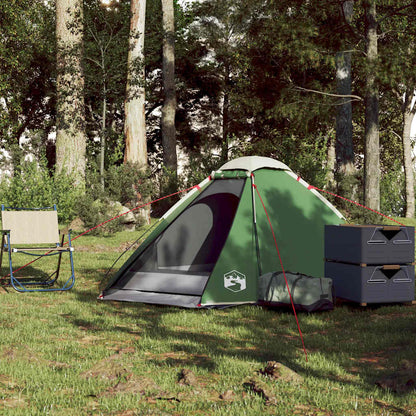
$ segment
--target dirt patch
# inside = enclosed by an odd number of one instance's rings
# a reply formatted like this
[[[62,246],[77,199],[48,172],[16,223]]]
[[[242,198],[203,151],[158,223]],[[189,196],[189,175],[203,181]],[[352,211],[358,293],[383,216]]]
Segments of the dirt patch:
[[[69,368],[71,368],[71,365],[67,364],[68,363],[54,361],[50,361],[48,365],[49,365],[49,367],[55,370],[61,370]]]
[[[1,396],[0,405],[0,410],[7,408],[22,408],[27,406],[27,400],[25,396],[20,392],[24,389],[24,384],[19,386],[13,379],[6,375],[0,373],[0,398]]]
[[[393,414],[398,414],[404,416],[414,416],[414,412],[412,411],[408,411],[405,409],[391,404],[381,400],[374,400],[374,403],[382,409],[383,409],[383,414],[388,414],[386,415]]]
[[[122,243],[118,248],[118,252],[119,251],[123,252],[127,250],[135,250],[139,247],[140,243],[141,242],[124,242],[126,243]]]
[[[45,364],[46,365],[50,362],[40,357],[35,353],[26,345],[13,345],[8,348],[4,349],[1,354],[2,358],[8,361],[16,360],[19,361],[25,361],[35,363],[39,365]]]
[[[152,392],[152,396],[158,396],[163,394],[159,386],[151,379],[145,377],[141,377],[131,374],[129,374],[121,380],[117,382],[114,386],[104,391],[100,396],[113,396],[116,394],[133,394],[146,395]]]
[[[230,390],[228,390],[223,393],[219,395],[219,398],[224,401],[234,401],[236,399],[236,395],[234,391]]]
[[[136,351],[134,347],[124,347],[122,348],[118,348],[117,352],[108,357],[101,360],[88,370],[82,373],[81,376],[86,379],[93,378],[99,378],[107,380],[117,380],[118,384],[121,380],[126,381],[130,380],[132,376],[131,365],[125,363],[125,355],[132,354]]]
[[[78,342],[84,345],[93,345],[97,343],[97,342],[101,340],[101,337],[96,336],[92,335],[88,335],[83,337],[78,341]],[[82,330],[87,331],[87,329],[83,328],[79,328]]]
[[[126,366],[122,361],[122,354],[115,354],[111,356],[100,361],[88,370],[82,373],[81,376],[86,379],[93,378],[98,378],[106,380],[119,380],[123,377],[127,381],[131,376],[131,369]]]
[[[333,414],[328,411],[316,408],[310,405],[304,405],[300,404],[295,406],[293,413],[294,415],[309,416],[330,416]]]
[[[0,403],[0,409],[11,408],[23,408],[27,406],[27,402],[25,398],[25,397],[20,394],[10,397],[2,398],[2,399]]]
[[[356,358],[350,357],[350,360],[359,364],[369,366],[374,370],[384,371],[388,369],[388,362],[393,355],[401,351],[404,348],[398,347],[391,347],[384,350],[372,352],[371,354],[366,354],[360,357]],[[350,371],[357,374],[360,370],[360,368],[355,366],[350,368]]]
[[[6,375],[2,374],[0,374],[0,390],[2,394],[7,390],[13,390],[18,388],[19,386],[12,378]]]

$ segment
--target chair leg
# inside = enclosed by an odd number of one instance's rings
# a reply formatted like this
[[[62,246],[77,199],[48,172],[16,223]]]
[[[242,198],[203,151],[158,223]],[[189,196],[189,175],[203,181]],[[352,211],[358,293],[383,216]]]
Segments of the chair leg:
[[[71,239],[71,230],[68,230],[68,242],[69,252],[71,271],[71,275],[63,287],[66,288],[62,290],[68,290],[72,288],[74,286],[75,282],[75,274],[73,256],[73,251]]]
[[[9,262],[10,278],[10,282],[13,287],[16,291],[22,292],[26,292],[26,288],[14,277],[13,273],[12,256],[12,252],[10,242],[10,236],[8,233],[7,238],[8,254]]]
[[[5,240],[5,235],[6,234],[2,233],[2,240],[0,250],[0,273],[1,273],[3,257],[3,253]]]
[[[54,278],[47,281],[45,284],[50,286],[54,284],[58,279],[60,271],[61,262],[62,258],[62,252],[59,252],[58,257],[58,259],[56,271],[50,274],[49,277],[50,279],[53,275],[54,277]],[[63,248],[65,235],[63,234],[62,233],[61,244],[61,248],[62,246]]]
[[[5,247],[5,241],[6,241],[5,237],[5,233],[3,231],[2,235],[2,239],[0,249],[0,285],[7,293],[6,285],[9,285],[10,283],[9,279],[7,279],[7,276],[3,276],[2,270],[3,264],[3,254]]]

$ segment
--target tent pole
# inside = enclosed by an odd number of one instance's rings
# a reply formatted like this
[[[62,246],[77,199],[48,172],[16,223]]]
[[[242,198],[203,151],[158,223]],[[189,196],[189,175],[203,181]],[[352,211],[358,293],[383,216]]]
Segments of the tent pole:
[[[251,185],[252,195],[253,217],[254,232],[255,236],[256,252],[257,261],[258,269],[258,277],[262,275],[261,263],[259,245],[259,241],[257,227],[257,217],[256,213],[255,194],[254,190],[255,188],[254,175],[255,174],[251,173],[251,181],[252,187]]]

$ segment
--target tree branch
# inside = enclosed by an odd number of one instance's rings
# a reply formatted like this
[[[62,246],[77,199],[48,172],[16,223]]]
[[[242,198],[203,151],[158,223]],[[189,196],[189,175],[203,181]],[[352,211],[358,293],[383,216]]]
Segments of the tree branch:
[[[353,101],[363,101],[363,98],[357,95],[344,95],[340,94],[328,93],[311,89],[304,88],[299,86],[295,86],[294,88],[300,91],[313,93],[338,98],[350,98],[352,102]]]

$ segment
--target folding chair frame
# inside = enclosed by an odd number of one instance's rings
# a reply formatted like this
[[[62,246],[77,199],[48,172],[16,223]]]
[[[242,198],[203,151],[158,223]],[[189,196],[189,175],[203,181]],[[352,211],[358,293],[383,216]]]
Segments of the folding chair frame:
[[[60,242],[56,242],[55,247],[33,247],[17,248],[12,246],[11,235],[12,230],[0,230],[2,237],[0,252],[0,267],[2,266],[3,256],[3,251],[7,251],[8,255],[10,275],[6,277],[10,277],[10,283],[15,290],[19,292],[56,291],[65,291],[71,289],[74,285],[75,281],[75,277],[73,257],[73,253],[74,249],[71,242],[71,230],[68,231],[68,237],[67,248],[64,242],[65,235],[63,233]],[[38,257],[34,261],[41,258],[57,255],[58,258],[56,270],[43,279],[32,277],[16,277],[13,270],[12,253],[20,253]],[[71,276],[59,287],[52,287],[57,281],[59,276],[62,257],[64,252],[69,252],[69,257],[71,269]],[[56,210],[56,206],[36,209],[18,208],[5,207],[4,205],[0,205],[3,213],[7,209],[11,209],[15,211],[33,211]]]

